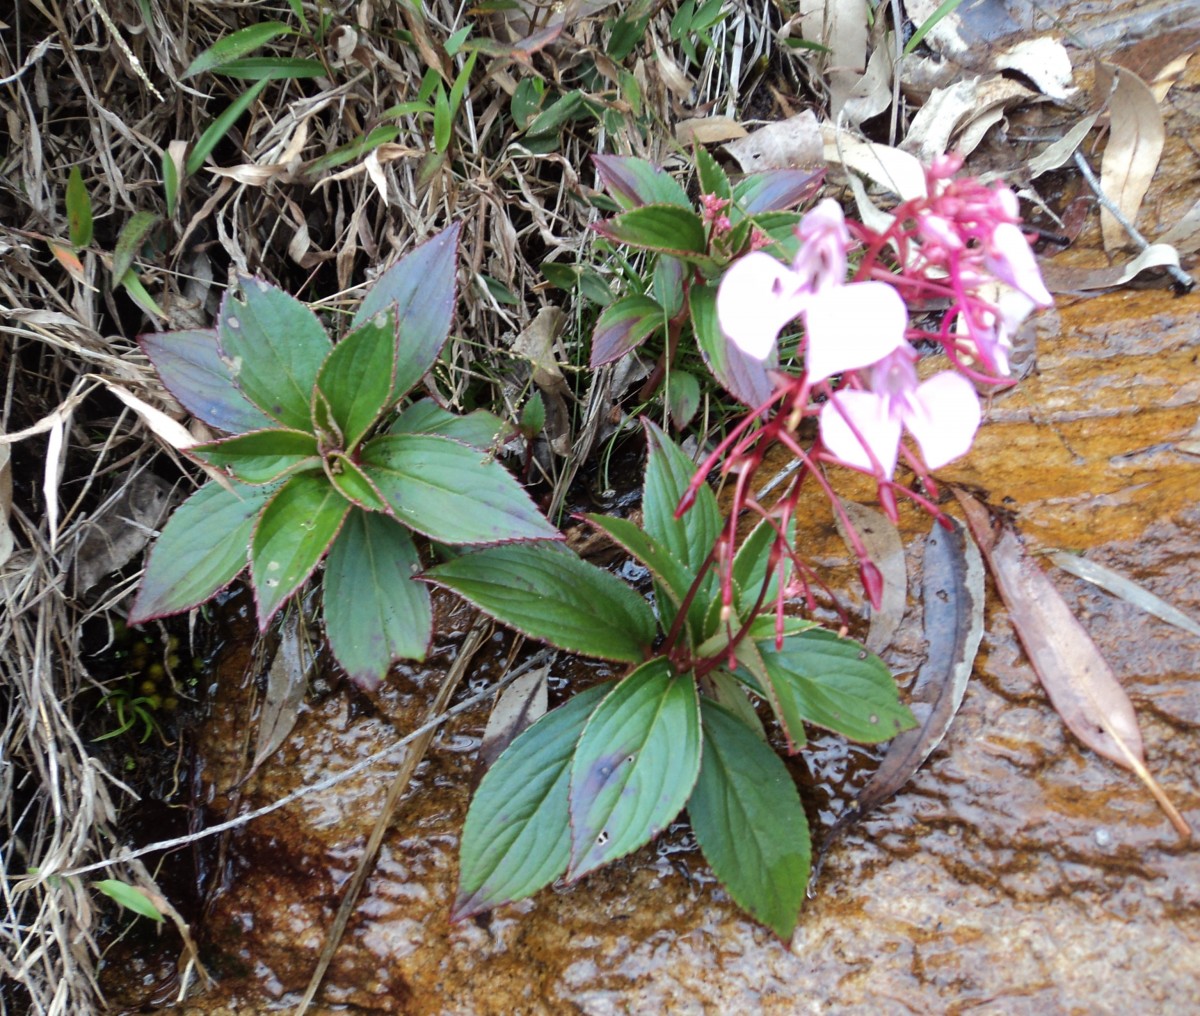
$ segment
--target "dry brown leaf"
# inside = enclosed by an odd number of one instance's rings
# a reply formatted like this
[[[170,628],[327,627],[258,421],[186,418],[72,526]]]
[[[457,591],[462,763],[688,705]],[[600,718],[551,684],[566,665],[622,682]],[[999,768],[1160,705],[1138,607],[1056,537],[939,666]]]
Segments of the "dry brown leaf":
[[[259,768],[285,741],[295,724],[302,707],[311,660],[307,655],[300,628],[300,614],[294,610],[287,614],[281,628],[279,644],[267,673],[267,688],[259,720],[254,759],[251,768],[241,782],[246,783]]]
[[[1023,40],[1005,49],[992,59],[992,65],[996,70],[1017,72],[1032,82],[1041,94],[1060,101],[1068,100],[1077,90],[1073,84],[1073,74],[1070,58],[1062,42],[1051,36],[1042,36]]]
[[[826,68],[830,84],[830,116],[836,120],[865,69],[870,17],[866,0],[801,0],[799,7],[800,26],[804,39],[827,47]]]
[[[1183,73],[1187,63],[1200,45],[1200,28],[1181,28],[1171,32],[1140,40],[1120,50],[1112,59],[1112,63],[1128,68],[1148,84],[1157,101],[1161,103],[1173,85]]]
[[[196,443],[190,432],[181,424],[123,387],[104,381],[105,386],[124,403],[135,412],[157,437],[169,446],[178,450],[184,450]]]
[[[695,144],[708,144],[725,142],[746,137],[749,132],[730,116],[713,116],[685,119],[678,122],[675,127],[676,140],[681,144],[689,147]]]
[[[842,109],[842,117],[850,124],[857,125],[885,111],[891,106],[893,99],[892,77],[894,69],[892,36],[888,34],[883,42],[873,48],[863,74],[850,88]]]
[[[1144,782],[1183,839],[1190,837],[1190,828],[1145,767],[1141,734],[1132,704],[1101,654],[1040,566],[1028,555],[1012,527],[993,521],[984,505],[959,489],[954,491],[967,516],[968,525],[985,557],[1019,639],[1054,708],[1074,735],[1093,751],[1133,771]]]
[[[1191,254],[1200,248],[1200,199],[1197,199],[1184,215],[1166,232],[1158,238],[1157,243],[1169,244],[1181,254]]]
[[[859,537],[872,563],[879,569],[883,582],[880,610],[871,612],[869,629],[864,644],[870,651],[878,654],[888,647],[903,618],[907,599],[907,570],[903,544],[896,526],[881,511],[839,498],[841,506]],[[849,548],[854,549],[841,514],[835,512],[835,521],[840,534]]]
[[[822,135],[815,115],[810,109],[784,120],[770,124],[748,135],[724,145],[723,149],[737,161],[743,172],[748,173],[779,169],[794,169],[815,170],[823,165]]]
[[[171,504],[171,484],[144,469],[132,476],[124,475],[119,482],[119,493],[99,513],[88,520],[86,532],[75,554],[75,580],[77,595],[86,592],[103,578],[120,570],[142,551],[164,520]]]
[[[1131,71],[1097,60],[1096,65],[1097,84],[1107,93],[1111,87],[1110,110],[1111,131],[1101,164],[1101,187],[1104,194],[1112,200],[1130,222],[1135,224],[1141,205],[1158,165],[1165,142],[1165,130],[1158,102],[1146,84]],[[1124,229],[1111,214],[1101,209],[1102,236],[1106,250],[1116,250],[1131,242]]]
[[[925,173],[921,162],[914,156],[897,148],[877,143],[863,141],[837,131],[832,125],[827,124],[822,127],[825,160],[830,164],[861,175],[874,184],[897,195],[902,201],[926,195]]]
[[[557,306],[548,306],[541,309],[530,324],[518,336],[512,345],[512,353],[530,361],[533,367],[532,381],[542,394],[546,411],[545,433],[553,450],[560,455],[567,455],[571,449],[570,414],[567,400],[571,392],[556,358],[555,349],[566,322],[566,314]]]
[[[1065,293],[1109,288],[1125,284],[1142,272],[1153,268],[1179,265],[1179,256],[1174,247],[1165,243],[1156,243],[1150,245],[1135,258],[1127,262],[1102,268],[1089,268],[1061,265],[1057,265],[1052,261],[1041,262],[1042,275],[1047,288],[1053,293]]]
[[[485,772],[519,735],[546,713],[548,706],[547,682],[549,674],[549,664],[533,669],[515,680],[500,693],[490,714],[479,748],[478,767]]]
[[[978,144],[984,131],[1002,117],[1005,110],[1028,103],[1037,98],[1036,93],[1015,81],[995,76],[987,78],[973,77],[963,79],[948,87],[935,90],[913,119],[907,135],[899,147],[927,163],[953,148],[967,156]],[[971,125],[982,120],[983,129],[972,132],[969,142],[952,145],[951,139],[969,129]]]

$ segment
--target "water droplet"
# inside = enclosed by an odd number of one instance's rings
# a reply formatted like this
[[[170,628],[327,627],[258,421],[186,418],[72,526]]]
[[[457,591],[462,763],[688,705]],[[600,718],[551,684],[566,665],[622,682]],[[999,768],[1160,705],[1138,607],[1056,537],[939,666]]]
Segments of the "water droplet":
[[[387,326],[387,316],[386,312],[380,312],[375,317],[373,322],[374,326],[381,329]]]
[[[276,561],[270,561],[267,565],[267,571],[274,571],[278,570],[281,566],[280,562]]]
[[[870,714],[868,718],[869,719],[869,723],[874,724],[879,723],[878,716],[874,714]]]

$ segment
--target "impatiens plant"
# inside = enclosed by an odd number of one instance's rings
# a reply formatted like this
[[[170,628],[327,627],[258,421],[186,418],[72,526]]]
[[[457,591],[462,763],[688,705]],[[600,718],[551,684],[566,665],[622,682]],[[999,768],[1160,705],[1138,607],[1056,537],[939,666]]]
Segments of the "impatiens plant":
[[[808,824],[793,779],[771,744],[752,702],[769,706],[790,754],[806,745],[805,723],[816,724],[856,740],[878,743],[915,724],[884,664],[858,644],[804,620],[769,616],[776,596],[794,593],[790,563],[770,553],[778,535],[773,519],[761,522],[721,573],[723,524],[714,494],[704,485],[696,491],[690,510],[678,517],[675,510],[688,488],[695,466],[658,428],[647,424],[651,448],[645,476],[642,524],[593,514],[588,520],[646,567],[653,577],[655,608],[616,577],[583,561],[559,544],[535,542],[477,549],[426,571],[425,579],[450,588],[515,629],[568,650],[629,665],[623,679],[581,692],[525,730],[491,767],[476,792],[463,831],[459,892],[453,914],[459,919],[532,894],[562,877],[572,882],[648,843],[686,808],[697,840],[714,873],[739,905],[785,939],[793,931],[806,890],[810,859]],[[726,610],[719,592],[726,580],[733,598]]]
[[[454,314],[457,226],[415,250],[375,282],[336,345],[307,305],[261,280],[243,279],[240,294],[227,293],[213,329],[143,335],[141,343],[169,391],[197,418],[228,436],[186,449],[216,477],[191,496],[170,518],[151,554],[131,614],[131,624],[189,609],[218,593],[248,568],[262,630],[324,561],[323,596],[326,629],[333,654],[354,680],[369,688],[379,681],[396,658],[423,658],[430,638],[431,614],[428,587],[412,578],[422,568],[413,532],[445,545],[472,545],[555,539],[558,535],[512,476],[489,453],[504,425],[484,411],[458,417],[427,400],[413,401],[409,394],[434,364],[447,338]]]

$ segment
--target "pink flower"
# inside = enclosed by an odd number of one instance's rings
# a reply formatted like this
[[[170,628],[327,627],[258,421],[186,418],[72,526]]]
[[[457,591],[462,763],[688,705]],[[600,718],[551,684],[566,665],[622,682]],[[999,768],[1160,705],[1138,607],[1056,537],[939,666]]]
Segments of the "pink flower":
[[[820,432],[825,447],[845,464],[890,478],[894,472],[903,429],[907,429],[919,445],[924,463],[931,469],[937,469],[968,451],[981,419],[980,403],[972,385],[963,376],[945,371],[919,384],[914,365],[915,351],[900,348],[870,370],[871,390],[842,390],[834,394],[820,411]]]
[[[1023,294],[1035,305],[1045,307],[1052,303],[1052,298],[1045,286],[1034,255],[1024,235],[1014,223],[1005,222],[996,226],[985,246],[984,265],[996,278]]]
[[[719,323],[726,338],[746,354],[760,360],[766,360],[773,352],[780,330],[803,310],[809,293],[803,278],[765,252],[755,251],[741,258],[730,267],[719,283],[716,303]]]

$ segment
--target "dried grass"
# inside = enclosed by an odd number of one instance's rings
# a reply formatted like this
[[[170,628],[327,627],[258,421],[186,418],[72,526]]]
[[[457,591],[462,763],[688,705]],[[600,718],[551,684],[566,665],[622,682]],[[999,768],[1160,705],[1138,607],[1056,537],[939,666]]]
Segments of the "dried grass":
[[[571,299],[546,287],[540,264],[594,260],[591,206],[579,196],[594,182],[587,155],[610,150],[681,166],[671,126],[683,117],[740,110],[741,88],[760,79],[770,51],[771,5],[739,10],[716,29],[715,46],[681,86],[684,57],[668,36],[672,4],[659,8],[634,54],[617,69],[602,52],[597,18],[612,15],[599,3],[577,5],[558,42],[531,56],[481,57],[455,125],[450,159],[431,158],[428,118],[381,116],[389,106],[412,100],[431,60],[453,77],[464,57],[446,58],[444,41],[467,20],[466,8],[441,0],[414,7],[368,0],[303,5],[311,22],[328,11],[336,28],[322,52],[330,78],[270,82],[235,130],[184,191],[176,218],[168,219],[160,178],[163,158],[177,157],[249,83],[207,74],[179,80],[195,55],[238,28],[270,18],[294,22],[286,2],[248,5],[238,0],[22,0],[0,25],[0,112],[7,131],[0,183],[0,367],[5,384],[0,429],[12,435],[61,410],[46,431],[11,446],[13,555],[0,563],[0,704],[0,853],[5,873],[0,931],[0,1013],[74,1014],[98,1010],[102,1003],[95,976],[101,915],[114,909],[79,878],[26,878],[30,868],[59,872],[104,860],[119,842],[120,811],[137,795],[106,769],[81,730],[99,695],[81,641],[82,625],[120,616],[131,578],[108,580],[87,603],[73,597],[71,564],[100,506],[142,469],[173,469],[132,414],[86,377],[104,378],[183,418],[155,380],[133,337],[141,330],[208,325],[228,278],[240,272],[263,275],[334,313],[405,250],[453,220],[463,222],[460,316],[448,359],[429,384],[451,405],[484,398],[510,407],[529,374],[507,349],[543,306]],[[611,133],[592,118],[567,125],[554,152],[535,155],[513,129],[509,100],[518,83],[536,72],[558,91],[583,88],[618,115],[620,129]],[[145,314],[109,282],[112,255],[123,224],[145,210],[159,215],[158,252],[137,251],[137,270],[166,320]],[[95,216],[95,239],[74,273],[51,253],[46,241],[69,235],[62,196],[72,166],[82,169]],[[575,454],[551,463],[561,489],[593,446],[601,411],[612,404],[611,384],[576,373]],[[368,155],[322,170],[318,161],[382,123],[396,124],[400,134]],[[632,73],[645,102],[640,124],[616,90],[616,71]],[[565,343],[569,363],[586,364],[585,318],[575,311]],[[155,889],[141,865],[113,864],[108,875]],[[475,31],[505,41],[524,27],[495,17]],[[302,37],[286,37],[273,50],[283,55],[317,56]],[[61,456],[47,453],[61,437]]]

